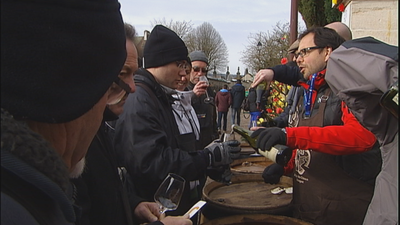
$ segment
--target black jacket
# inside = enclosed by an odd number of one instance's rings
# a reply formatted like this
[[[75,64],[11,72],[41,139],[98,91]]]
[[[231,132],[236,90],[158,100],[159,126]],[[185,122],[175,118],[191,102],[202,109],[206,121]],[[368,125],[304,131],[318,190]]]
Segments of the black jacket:
[[[299,86],[298,83],[299,80],[305,81],[302,74],[301,75],[300,70],[298,66],[297,66],[278,65],[271,68],[274,72],[274,80],[290,85]]]
[[[200,127],[200,140],[196,142],[196,149],[202,149],[204,148],[213,141],[219,137],[218,133],[217,122],[217,110],[214,102],[210,103],[205,103],[204,100],[206,97],[206,95],[197,96],[193,94],[192,99],[192,105],[197,115],[199,121]],[[207,89],[209,96],[215,99],[215,95],[209,86]],[[195,85],[189,82],[188,86],[188,90],[193,90]]]
[[[243,101],[245,97],[245,89],[243,85],[239,84],[236,84],[231,87],[231,92],[230,90],[232,97],[232,108],[238,109],[240,108]]]
[[[77,196],[76,203],[82,207],[82,216],[78,221],[77,225],[102,225],[117,224],[124,225],[139,224],[139,222],[134,220],[133,211],[138,204],[145,200],[135,195],[132,191],[128,193],[128,184],[123,185],[118,170],[118,166],[116,154],[112,145],[110,133],[113,128],[108,126],[105,121],[103,121],[87,152],[85,170],[79,178],[72,180],[77,189]],[[104,116],[105,120],[114,120],[118,118],[107,108]]]
[[[249,91],[247,98],[248,98],[250,108],[249,111],[252,112],[259,112],[259,109],[258,111],[256,102],[257,94],[255,88],[250,88]]]
[[[153,196],[162,180],[171,172],[178,174],[186,179],[186,186],[184,195],[181,200],[178,210],[172,212],[173,214],[182,215],[190,208],[193,203],[190,199],[189,194],[189,181],[204,179],[206,170],[208,165],[208,155],[203,151],[196,151],[193,139],[189,139],[184,135],[180,135],[172,110],[171,103],[175,100],[166,94],[160,85],[155,81],[154,76],[144,69],[140,68],[134,77],[136,85],[136,91],[128,96],[124,106],[124,111],[117,120],[114,139],[115,147],[130,175],[134,178],[134,182],[138,195],[149,201],[155,201]],[[139,84],[140,83],[147,86],[148,90]]]

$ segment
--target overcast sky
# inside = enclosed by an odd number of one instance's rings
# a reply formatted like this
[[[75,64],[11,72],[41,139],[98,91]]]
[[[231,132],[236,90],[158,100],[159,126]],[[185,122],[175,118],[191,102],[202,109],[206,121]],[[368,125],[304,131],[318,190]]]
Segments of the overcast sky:
[[[244,74],[245,68],[244,64],[240,61],[242,54],[249,42],[248,37],[261,31],[263,32],[272,31],[277,22],[286,23],[290,22],[290,16],[291,0],[252,0],[248,1],[240,0],[203,0],[199,1],[181,0],[146,0],[142,1],[130,0],[120,0],[121,6],[121,10],[124,21],[134,25],[137,31],[139,36],[142,36],[145,29],[151,31],[153,27],[151,25],[155,19],[160,20],[164,18],[168,23],[170,20],[177,21],[191,21],[194,28],[208,21],[221,36],[227,47],[229,56],[228,59],[228,65],[231,74],[236,73],[239,66],[240,68],[240,73]],[[298,19],[300,26],[306,27],[299,13]]]

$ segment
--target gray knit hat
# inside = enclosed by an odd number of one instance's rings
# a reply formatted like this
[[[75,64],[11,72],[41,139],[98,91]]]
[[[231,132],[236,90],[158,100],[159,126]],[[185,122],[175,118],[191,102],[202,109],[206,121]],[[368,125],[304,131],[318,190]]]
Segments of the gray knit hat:
[[[189,58],[190,58],[192,62],[195,61],[202,61],[206,63],[208,66],[209,62],[208,64],[208,59],[204,52],[200,51],[194,51],[189,54]]]

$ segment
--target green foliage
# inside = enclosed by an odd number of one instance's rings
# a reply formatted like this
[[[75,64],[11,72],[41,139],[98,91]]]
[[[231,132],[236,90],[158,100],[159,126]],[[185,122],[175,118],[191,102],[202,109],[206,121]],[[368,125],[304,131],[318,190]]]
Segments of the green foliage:
[[[325,13],[327,24],[334,22],[341,21],[342,12],[341,12],[336,8],[332,8],[332,1],[330,0],[325,0]]]
[[[332,8],[332,0],[298,0],[298,10],[302,16],[307,28],[315,26],[323,26],[329,23],[337,21],[341,21],[341,15],[342,13],[335,8]]]

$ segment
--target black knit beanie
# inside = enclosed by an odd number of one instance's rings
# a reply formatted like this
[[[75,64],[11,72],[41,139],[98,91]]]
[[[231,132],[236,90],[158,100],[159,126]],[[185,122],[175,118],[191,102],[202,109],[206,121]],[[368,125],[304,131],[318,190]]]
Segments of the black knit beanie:
[[[1,107],[7,110],[17,119],[27,119],[41,122],[54,123],[68,122],[79,117],[91,109],[105,93],[119,73],[125,61],[126,56],[124,27],[120,10],[120,5],[117,0],[1,0]]]
[[[143,53],[144,59],[144,68],[151,68],[166,65],[170,63],[175,61],[186,60],[190,63],[190,59],[188,57],[188,52],[187,48],[185,44],[179,36],[173,31],[161,25],[156,25],[153,29],[145,44]]]

